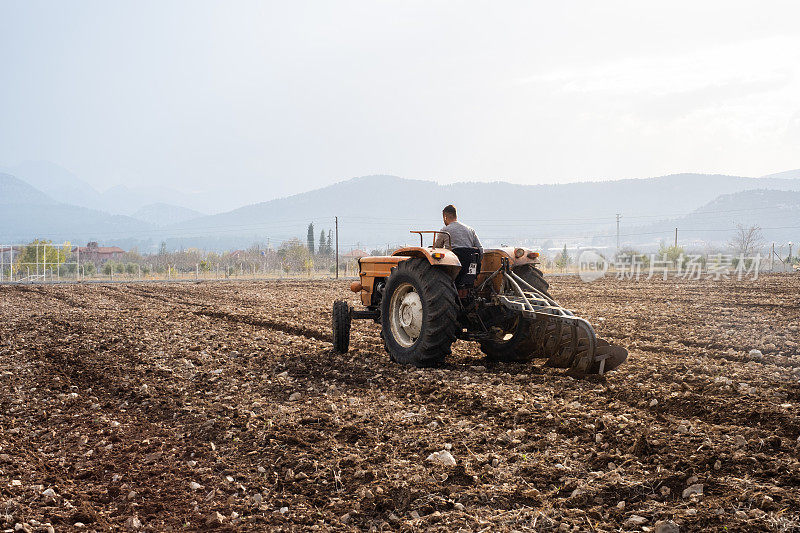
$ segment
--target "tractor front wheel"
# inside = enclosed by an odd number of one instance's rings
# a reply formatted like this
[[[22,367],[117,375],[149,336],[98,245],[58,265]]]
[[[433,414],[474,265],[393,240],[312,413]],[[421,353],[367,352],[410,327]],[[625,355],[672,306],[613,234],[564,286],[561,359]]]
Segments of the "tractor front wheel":
[[[381,309],[382,337],[387,351],[392,359],[398,363],[418,366],[428,366],[441,362],[451,351],[451,346],[456,338],[457,293],[451,278],[442,268],[432,266],[426,259],[412,258],[400,262],[393,270],[385,286]]]
[[[341,300],[337,300],[333,306],[332,319],[333,341],[334,349],[338,352],[343,354],[348,352],[349,348],[351,321],[351,307],[348,302]]]

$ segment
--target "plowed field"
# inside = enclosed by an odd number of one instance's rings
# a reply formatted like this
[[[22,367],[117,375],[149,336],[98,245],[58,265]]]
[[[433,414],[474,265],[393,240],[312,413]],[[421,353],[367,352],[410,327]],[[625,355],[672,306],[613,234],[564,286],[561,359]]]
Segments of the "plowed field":
[[[671,520],[683,531],[794,531],[800,529],[800,276],[778,275],[747,281],[620,281],[608,278],[587,285],[574,278],[552,278],[553,296],[591,321],[600,335],[631,350],[628,362],[604,379],[574,380],[539,364],[488,364],[475,345],[458,341],[446,366],[421,370],[391,364],[381,345],[378,325],[365,321],[354,323],[350,354],[340,355],[330,350],[330,305],[337,297],[355,299],[345,282],[231,282],[0,287],[0,527],[13,530],[84,529],[196,530],[215,527],[239,530],[290,529],[427,530],[672,531],[659,521]],[[428,460],[429,455],[448,448],[457,465],[447,466]]]

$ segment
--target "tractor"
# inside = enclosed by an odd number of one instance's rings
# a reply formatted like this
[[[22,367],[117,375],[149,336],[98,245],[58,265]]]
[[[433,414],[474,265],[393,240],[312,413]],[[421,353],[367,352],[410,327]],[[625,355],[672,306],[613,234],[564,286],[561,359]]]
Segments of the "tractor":
[[[505,247],[494,249],[460,248],[423,246],[424,234],[444,235],[445,244],[450,235],[439,231],[412,231],[420,236],[420,246],[403,247],[386,256],[367,256],[359,259],[359,279],[351,284],[350,289],[359,294],[364,309],[354,309],[346,300],[338,300],[333,304],[332,320],[334,349],[342,354],[348,352],[351,322],[356,319],[370,319],[381,326],[381,337],[391,360],[398,363],[422,367],[440,364],[451,352],[451,346],[456,339],[478,342],[487,359],[500,362],[528,362],[535,358],[545,358],[548,366],[568,369],[569,375],[603,374],[616,368],[627,359],[627,351],[598,338],[589,322],[556,303],[549,292],[549,285],[538,265],[539,253],[522,247]]]

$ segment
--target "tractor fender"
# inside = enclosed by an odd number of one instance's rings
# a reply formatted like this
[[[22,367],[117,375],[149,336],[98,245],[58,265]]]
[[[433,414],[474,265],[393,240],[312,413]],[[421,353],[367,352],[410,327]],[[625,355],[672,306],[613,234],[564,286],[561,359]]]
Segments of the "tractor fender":
[[[439,267],[446,271],[451,278],[455,279],[460,271],[462,266],[458,258],[452,251],[445,248],[404,247],[394,251],[393,256],[397,256],[414,257],[426,259],[432,266]]]

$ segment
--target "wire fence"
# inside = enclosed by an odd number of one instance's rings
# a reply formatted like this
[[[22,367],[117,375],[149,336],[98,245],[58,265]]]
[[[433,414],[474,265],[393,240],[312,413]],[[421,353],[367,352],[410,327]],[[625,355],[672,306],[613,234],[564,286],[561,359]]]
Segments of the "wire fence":
[[[280,279],[331,279],[358,276],[357,256],[346,256],[339,257],[338,268],[336,258],[329,255],[310,255],[306,258],[279,257],[275,250],[253,250],[221,255],[211,261],[208,254],[200,251],[167,253],[162,255],[138,256],[133,260],[121,248],[107,253],[102,246],[94,250],[65,243],[61,244],[44,241],[35,241],[27,244],[0,244],[0,283],[43,283],[97,281],[178,281]]]

